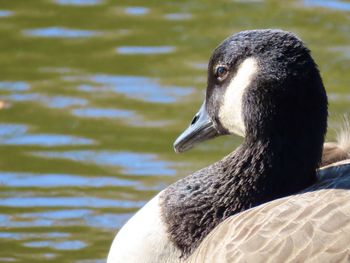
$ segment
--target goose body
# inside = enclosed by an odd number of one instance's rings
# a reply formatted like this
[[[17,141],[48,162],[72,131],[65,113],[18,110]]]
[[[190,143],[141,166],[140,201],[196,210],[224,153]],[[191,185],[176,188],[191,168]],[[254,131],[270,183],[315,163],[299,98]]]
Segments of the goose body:
[[[319,170],[319,182],[300,193],[275,200],[232,216],[219,225],[208,235],[194,252],[186,261],[186,263],[203,263],[264,262],[316,262],[350,262],[350,256],[350,177],[350,160],[345,160]]]
[[[115,237],[108,256],[108,263],[124,262],[129,263],[232,262],[288,262],[303,262],[334,256],[348,260],[350,256],[347,246],[350,240],[350,206],[345,202],[350,195],[350,166],[347,162],[333,163],[348,158],[348,151],[339,144],[327,144],[322,156],[324,138],[327,127],[327,97],[318,69],[309,52],[300,39],[291,33],[279,30],[252,30],[241,32],[228,38],[215,49],[208,65],[208,83],[205,101],[188,128],[179,137],[174,144],[175,151],[180,152],[190,149],[195,144],[220,135],[233,134],[244,136],[244,143],[221,160],[182,179],[163,190],[130,219]],[[318,170],[322,159],[323,164],[331,165]],[[335,232],[339,238],[334,238]]]

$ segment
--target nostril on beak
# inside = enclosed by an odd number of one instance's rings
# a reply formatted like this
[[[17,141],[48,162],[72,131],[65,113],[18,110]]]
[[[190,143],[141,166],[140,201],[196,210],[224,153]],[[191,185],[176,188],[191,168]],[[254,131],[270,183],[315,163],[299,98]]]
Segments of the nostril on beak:
[[[189,125],[191,125],[195,124],[198,120],[199,118],[199,114],[195,115],[195,116],[191,122],[191,124]]]

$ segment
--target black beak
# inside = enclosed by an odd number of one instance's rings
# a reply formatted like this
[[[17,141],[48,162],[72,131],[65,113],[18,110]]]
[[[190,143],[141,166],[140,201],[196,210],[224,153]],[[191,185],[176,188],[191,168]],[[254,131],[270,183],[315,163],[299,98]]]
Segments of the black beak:
[[[198,143],[205,141],[220,135],[218,130],[210,118],[205,108],[205,101],[198,112],[193,119],[189,127],[178,137],[174,143],[174,148],[175,152],[180,153],[188,150]]]

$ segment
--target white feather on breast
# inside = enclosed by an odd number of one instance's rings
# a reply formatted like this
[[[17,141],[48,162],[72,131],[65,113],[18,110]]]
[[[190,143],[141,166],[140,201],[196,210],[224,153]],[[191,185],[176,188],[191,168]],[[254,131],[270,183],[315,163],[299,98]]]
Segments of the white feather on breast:
[[[156,263],[161,262],[167,263],[180,262],[180,251],[172,244],[167,235],[166,228],[161,216],[161,211],[159,199],[160,193],[152,199],[131,218],[121,229],[116,236],[113,242],[108,255],[107,263]]]

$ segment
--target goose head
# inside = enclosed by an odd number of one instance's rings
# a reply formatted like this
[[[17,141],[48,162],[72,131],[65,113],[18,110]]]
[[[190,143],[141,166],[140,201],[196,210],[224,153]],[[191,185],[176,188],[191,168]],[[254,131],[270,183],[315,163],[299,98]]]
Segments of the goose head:
[[[198,143],[221,135],[234,134],[245,137],[245,141],[272,140],[284,140],[295,143],[300,141],[309,143],[315,159],[319,160],[327,124],[327,96],[317,67],[308,50],[300,39],[290,32],[269,29],[244,31],[227,38],[214,51],[209,62],[206,95],[205,101],[187,129],[178,137],[174,144],[175,152],[183,152],[191,148]]]
[[[214,51],[209,62],[206,95],[204,102],[188,128],[178,137],[174,144],[175,151],[183,152],[200,142],[222,135],[236,134],[244,137],[243,143],[231,153],[221,160],[175,183],[164,192],[163,214],[170,226],[170,235],[183,253],[188,255],[214,227],[227,217],[263,203],[298,192],[312,185],[317,181],[316,170],[321,160],[323,143],[327,127],[327,98],[320,74],[310,52],[299,38],[290,32],[269,29],[244,31],[227,38]],[[192,212],[191,207],[197,208]]]

